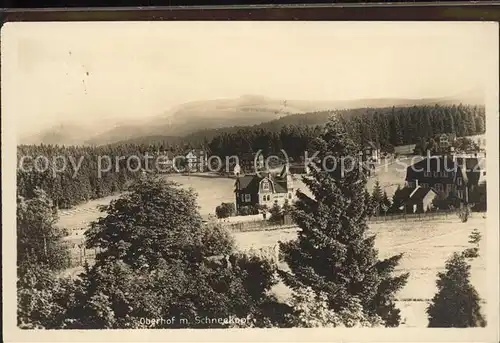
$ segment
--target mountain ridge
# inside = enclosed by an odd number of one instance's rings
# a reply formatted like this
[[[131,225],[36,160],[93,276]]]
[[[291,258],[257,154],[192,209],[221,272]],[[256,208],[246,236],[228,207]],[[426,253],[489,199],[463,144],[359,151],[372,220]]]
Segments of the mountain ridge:
[[[122,120],[122,123],[100,128],[98,132],[89,127],[70,123],[57,125],[23,141],[22,144],[99,145],[103,145],[129,141],[138,141],[149,136],[158,138],[162,136],[175,140],[179,137],[188,136],[206,130],[213,130],[231,127],[253,126],[296,114],[333,110],[364,108],[378,108],[395,106],[404,107],[417,105],[454,104],[465,103],[475,105],[480,105],[484,102],[478,96],[476,91],[449,97],[420,99],[384,98],[344,100],[289,100],[277,99],[255,94],[246,94],[236,98],[217,99],[193,101],[178,105],[151,118],[135,120]]]

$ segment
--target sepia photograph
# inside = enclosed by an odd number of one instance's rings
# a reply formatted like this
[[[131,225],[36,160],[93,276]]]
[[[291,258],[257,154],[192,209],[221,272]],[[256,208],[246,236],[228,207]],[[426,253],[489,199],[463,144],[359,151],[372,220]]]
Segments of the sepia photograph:
[[[397,334],[399,341],[442,341],[498,341],[498,23],[462,22],[29,22],[4,24],[1,34],[2,204],[4,336],[10,341],[123,341],[182,340],[184,332],[206,342],[210,331],[232,340],[314,340],[355,339],[368,341]]]

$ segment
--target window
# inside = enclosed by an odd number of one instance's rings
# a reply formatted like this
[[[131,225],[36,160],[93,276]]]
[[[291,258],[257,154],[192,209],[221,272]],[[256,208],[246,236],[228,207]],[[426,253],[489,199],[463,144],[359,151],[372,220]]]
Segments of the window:
[[[419,185],[423,188],[428,188],[429,186],[429,184],[427,183],[423,183]]]
[[[263,181],[262,186],[262,188],[263,190],[267,190],[267,192],[270,188],[269,183],[267,180]]]
[[[251,200],[251,195],[249,194],[245,194],[245,202],[250,202]]]
[[[289,193],[288,198],[291,199],[292,199],[292,195],[293,194]]]
[[[270,201],[270,195],[267,195],[267,201]]]
[[[448,173],[446,171],[442,171],[441,173],[441,177],[448,177]]]
[[[424,177],[431,177],[431,172],[427,171],[424,172]]]
[[[457,193],[458,198],[461,198],[462,200],[463,196],[463,191],[462,190],[458,190]]]
[[[244,202],[245,200],[245,195],[243,194],[241,194],[241,201]]]
[[[458,185],[462,185],[462,178],[460,177],[457,178],[457,183]]]
[[[454,189],[454,185],[452,184],[447,184],[446,187],[446,191],[449,193],[453,191]]]
[[[483,176],[486,176],[486,171],[483,171]]]
[[[434,177],[438,177],[439,175],[440,174],[436,171],[434,171],[433,174]]]
[[[411,182],[407,182],[408,187],[412,188],[415,187],[415,183]]]

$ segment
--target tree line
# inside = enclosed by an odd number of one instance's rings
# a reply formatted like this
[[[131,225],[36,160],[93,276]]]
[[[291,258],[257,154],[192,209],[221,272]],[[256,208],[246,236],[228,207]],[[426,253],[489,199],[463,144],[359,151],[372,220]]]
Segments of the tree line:
[[[340,124],[359,149],[368,140],[376,142],[386,151],[391,151],[395,145],[419,143],[422,137],[428,137],[440,133],[455,133],[459,136],[482,134],[485,130],[485,115],[484,108],[476,106],[447,106],[436,105],[430,106],[375,108],[319,112],[287,116],[278,120],[251,127],[240,127],[211,131],[188,137],[182,142],[173,143],[165,141],[127,143],[93,147],[87,146],[27,145],[18,146],[18,165],[24,156],[44,156],[51,163],[57,155],[66,160],[82,161],[78,170],[69,162],[63,172],[54,173],[52,169],[24,170],[18,167],[17,176],[18,195],[31,197],[35,188],[42,188],[59,208],[67,208],[86,201],[123,191],[138,175],[136,168],[139,164],[143,164],[145,154],[168,151],[175,155],[185,155],[187,151],[193,148],[200,148],[206,150],[208,154],[223,157],[243,154],[260,150],[266,155],[273,154],[280,155],[283,148],[289,157],[295,160],[303,159],[305,151],[313,151],[313,141],[321,135],[330,115],[338,114]],[[107,156],[113,165],[109,172],[99,173],[99,159],[103,156]],[[132,160],[128,166],[126,160],[130,156],[138,156],[139,162]]]
[[[426,139],[440,133],[454,133],[459,137],[485,133],[485,112],[483,107],[460,105],[446,106],[436,105],[427,106],[352,109],[336,111],[326,111],[292,115],[253,127],[228,129],[215,135],[209,140],[208,146],[211,154],[222,156],[232,155],[261,150],[265,153],[279,154],[280,149],[284,149],[290,157],[297,158],[303,157],[306,150],[311,150],[311,141],[321,133],[329,117],[333,115],[339,116],[340,123],[345,126],[346,131],[358,146],[363,146],[368,140],[377,143],[383,151],[391,152],[394,146],[419,143],[422,138]],[[208,141],[206,135],[203,140]]]

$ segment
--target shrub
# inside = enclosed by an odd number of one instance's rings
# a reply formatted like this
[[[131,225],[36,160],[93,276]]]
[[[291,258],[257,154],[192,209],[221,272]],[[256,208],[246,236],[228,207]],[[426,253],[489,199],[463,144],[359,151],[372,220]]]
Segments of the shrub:
[[[255,211],[257,210],[252,206],[241,206],[239,210],[239,215],[244,216],[257,214],[259,213]]]
[[[290,317],[294,327],[308,328],[323,327],[345,327],[349,328],[356,327],[371,327],[383,325],[383,320],[376,315],[371,317],[366,315],[363,311],[363,307],[358,298],[352,298],[345,308],[337,312],[330,309],[328,303],[328,296],[324,293],[317,294],[309,287],[298,290],[293,294],[292,307],[295,313]]]
[[[227,218],[235,215],[236,211],[235,204],[233,203],[221,203],[221,205],[217,206],[216,209],[216,214],[217,218]]]
[[[270,210],[269,211],[270,215],[269,222],[276,223],[281,223],[283,219],[283,212],[282,208],[277,204],[279,203],[274,203]]]

